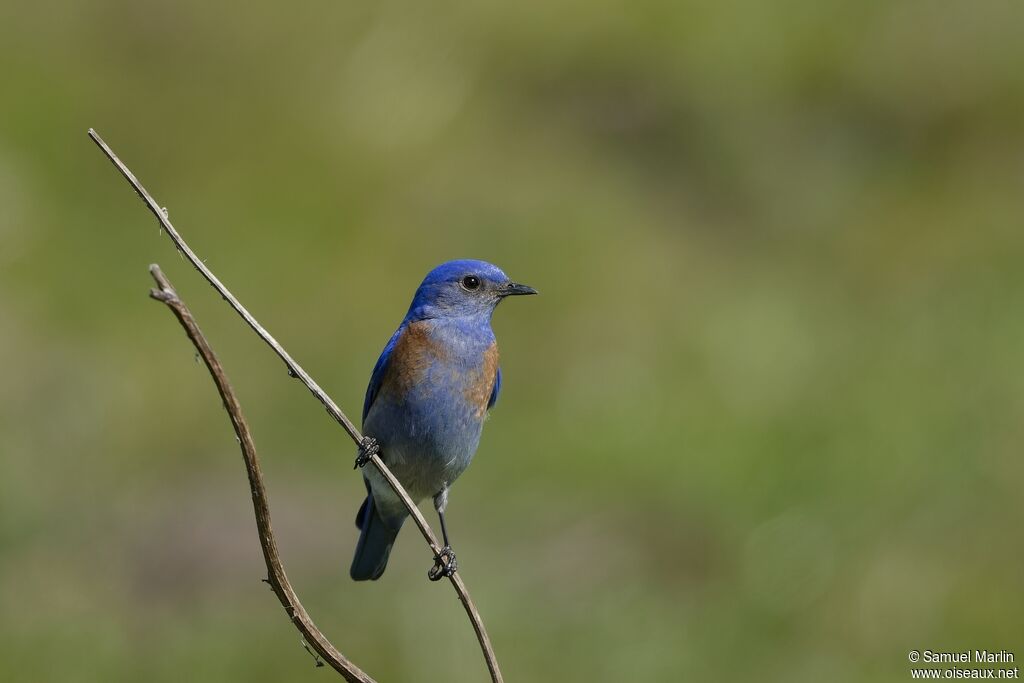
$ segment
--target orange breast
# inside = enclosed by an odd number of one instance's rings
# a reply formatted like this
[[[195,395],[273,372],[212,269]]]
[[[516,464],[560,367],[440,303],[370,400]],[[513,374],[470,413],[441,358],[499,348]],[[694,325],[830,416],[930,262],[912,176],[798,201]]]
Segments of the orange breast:
[[[466,400],[474,409],[474,415],[481,419],[486,411],[489,400],[494,387],[499,360],[498,348],[495,341],[484,353],[482,361],[477,369],[468,373],[464,394]]]
[[[427,321],[418,321],[408,325],[395,343],[381,385],[380,392],[401,403],[414,394],[417,387],[428,381],[448,384],[454,392],[459,392],[478,420],[484,416],[495,383],[499,357],[496,343],[492,343],[479,358],[466,363],[466,359],[453,358],[448,348],[430,333]]]
[[[430,335],[425,322],[415,322],[408,325],[398,339],[393,349],[381,385],[381,392],[401,398],[414,386],[423,381],[428,370],[433,364],[447,359],[448,355],[447,349]]]

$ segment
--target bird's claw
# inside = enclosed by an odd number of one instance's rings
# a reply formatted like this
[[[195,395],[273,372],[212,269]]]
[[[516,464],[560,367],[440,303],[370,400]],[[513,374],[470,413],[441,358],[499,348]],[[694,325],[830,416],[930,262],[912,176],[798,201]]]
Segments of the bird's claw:
[[[435,557],[434,565],[428,572],[428,578],[432,581],[438,581],[442,578],[447,578],[452,576],[457,570],[457,563],[455,554],[449,545],[445,545]]]
[[[372,437],[368,436],[364,436],[359,445],[358,453],[354,465],[354,469],[360,468],[366,465],[371,460],[372,456],[377,455],[380,451],[379,443]]]

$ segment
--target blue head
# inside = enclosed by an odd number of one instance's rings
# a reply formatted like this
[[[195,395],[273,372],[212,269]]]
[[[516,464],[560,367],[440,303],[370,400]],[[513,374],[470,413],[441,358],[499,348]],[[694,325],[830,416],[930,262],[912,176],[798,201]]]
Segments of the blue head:
[[[447,317],[454,318],[478,318],[489,319],[498,303],[508,296],[537,294],[533,288],[512,282],[500,268],[485,261],[466,259],[446,262],[429,272],[417,290],[407,316],[409,320]]]

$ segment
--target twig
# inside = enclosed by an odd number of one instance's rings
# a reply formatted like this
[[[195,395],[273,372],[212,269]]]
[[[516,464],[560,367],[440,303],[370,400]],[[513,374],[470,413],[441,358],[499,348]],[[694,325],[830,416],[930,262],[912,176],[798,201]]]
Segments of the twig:
[[[364,437],[336,404],[241,304],[196,255],[184,241],[170,222],[167,214],[145,189],[134,175],[94,130],[89,129],[89,136],[126,179],[157,219],[170,238],[191,263],[245,321],[274,351],[284,362],[290,375],[301,380],[313,395],[345,430],[358,447]],[[502,683],[503,679],[487,632],[459,572],[455,571],[449,578],[469,618],[481,648],[493,683]],[[370,456],[370,462],[377,468],[405,505],[435,557],[440,555],[441,547],[422,514],[397,479],[377,454]]]
[[[259,461],[248,425],[233,389],[217,357],[204,336],[190,311],[157,265],[153,263],[149,270],[158,286],[149,293],[151,297],[166,304],[175,315],[206,365],[215,383],[238,439],[247,470],[260,543],[268,571],[267,581],[304,639],[317,653],[350,683],[374,683],[374,680],[341,654],[315,625],[300,602],[287,577],[281,562],[272,528],[268,501]]]

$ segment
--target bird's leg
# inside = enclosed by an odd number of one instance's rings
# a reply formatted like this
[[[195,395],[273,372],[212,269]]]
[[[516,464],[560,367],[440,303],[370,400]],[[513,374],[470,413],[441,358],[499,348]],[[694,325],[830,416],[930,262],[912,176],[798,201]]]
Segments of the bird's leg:
[[[434,498],[434,504],[439,516],[443,538],[444,546],[436,556],[434,566],[428,571],[428,578],[432,581],[437,581],[444,577],[451,577],[457,570],[457,563],[455,554],[450,546],[444,513],[447,504],[448,494],[448,487],[446,486]]]
[[[380,453],[380,446],[376,439],[370,436],[364,436],[360,443],[356,459],[355,458],[354,469],[360,468],[366,465],[371,460],[372,456]]]
[[[443,538],[445,547],[449,547],[448,533],[446,527],[445,515],[443,511],[439,511],[439,515]]]

